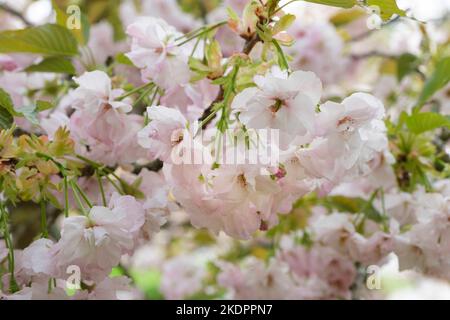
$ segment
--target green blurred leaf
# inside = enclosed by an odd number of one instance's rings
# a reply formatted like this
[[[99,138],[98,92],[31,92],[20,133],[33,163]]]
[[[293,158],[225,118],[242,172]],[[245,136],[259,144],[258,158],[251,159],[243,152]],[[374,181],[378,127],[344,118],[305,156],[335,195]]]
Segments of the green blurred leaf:
[[[328,205],[330,205],[335,208],[341,212],[358,213],[364,213],[367,218],[376,222],[380,222],[384,221],[384,217],[373,205],[371,201],[367,201],[362,198],[350,198],[342,196],[332,196],[327,198]]]
[[[36,103],[36,105],[31,105],[23,107],[19,109],[15,109],[12,101],[9,94],[7,92],[0,88],[0,110],[6,110],[12,118],[14,116],[21,117],[25,118],[34,124],[39,124],[38,117],[37,119],[37,114],[42,111],[52,108],[54,106],[50,102],[39,100]],[[3,125],[10,122],[10,117],[4,112],[2,112],[2,116],[4,121]]]
[[[120,15],[119,11],[120,5],[121,0],[111,0],[107,2],[108,4],[108,14],[107,19],[112,26],[113,27],[114,35],[114,40],[116,41],[120,41],[126,38],[126,36]]]
[[[240,20],[239,16],[232,8],[228,6],[226,9],[228,14],[229,18],[234,21],[238,21]]]
[[[18,110],[21,116],[25,118],[32,123],[32,124],[37,125],[39,124],[38,115],[38,113],[36,109],[36,106],[32,105],[28,105],[30,106],[25,106],[19,109]]]
[[[330,18],[330,22],[336,26],[336,27],[340,27],[341,26],[346,25],[366,15],[366,12],[362,9],[357,7],[347,10],[341,10],[334,15]]]
[[[406,124],[409,130],[414,133],[419,134],[429,131],[437,129],[441,127],[445,127],[450,128],[450,118],[437,113],[429,112],[425,112],[421,113],[417,113],[413,114],[406,119]]]
[[[78,42],[80,45],[85,45],[89,42],[90,25],[87,17],[84,13],[80,12],[80,19],[81,29],[70,29],[70,30]],[[54,10],[56,14],[56,24],[61,26],[67,29],[67,23],[69,19],[69,16],[67,12],[67,8],[64,8],[59,5],[56,0],[52,0],[52,5]]]
[[[370,6],[374,6],[378,7],[380,11],[379,13],[381,18],[386,21],[391,19],[393,15],[405,16],[405,12],[398,7],[396,1],[397,0],[367,0],[367,5]]]
[[[15,113],[14,106],[12,100],[10,96],[6,91],[1,88],[0,89],[0,107],[2,107],[8,111],[9,113],[13,114]]]
[[[399,82],[400,81],[407,75],[416,69],[419,64],[419,62],[418,57],[412,54],[408,53],[401,55],[398,60],[397,74],[397,78]]]
[[[419,108],[423,106],[435,93],[446,85],[450,80],[450,57],[445,57],[439,61],[436,65],[435,71],[433,73],[427,81],[424,87],[417,103],[417,107]]]
[[[14,106],[10,96],[7,92],[0,88],[0,128],[3,129],[9,129],[12,125],[14,121],[13,116],[15,113]]]
[[[36,103],[36,110],[39,112],[45,111],[46,110],[51,109],[55,106],[50,102],[42,100],[38,100]]]
[[[31,53],[56,56],[73,56],[78,53],[76,40],[70,31],[63,27],[53,24],[47,24],[45,25],[18,30],[11,30],[0,32],[0,52],[5,53],[12,53],[16,52],[27,53]]]
[[[131,274],[136,285],[140,290],[144,292],[147,298],[154,300],[163,299],[162,293],[160,292],[161,274],[158,270],[131,270]]]
[[[45,59],[39,63],[35,65],[30,66],[24,70],[27,72],[43,72],[58,73],[62,73],[72,75],[76,73],[75,67],[73,65],[71,61],[65,58],[61,57],[50,57]]]
[[[133,66],[133,64],[129,58],[123,53],[118,53],[115,58],[116,62],[122,64],[126,65]]]
[[[3,129],[8,129],[12,126],[14,121],[13,117],[10,112],[6,109],[2,107],[0,107],[0,128]]]
[[[286,14],[278,21],[276,23],[273,29],[273,35],[275,35],[279,33],[280,32],[284,31],[289,28],[296,19],[296,16],[292,14]]]

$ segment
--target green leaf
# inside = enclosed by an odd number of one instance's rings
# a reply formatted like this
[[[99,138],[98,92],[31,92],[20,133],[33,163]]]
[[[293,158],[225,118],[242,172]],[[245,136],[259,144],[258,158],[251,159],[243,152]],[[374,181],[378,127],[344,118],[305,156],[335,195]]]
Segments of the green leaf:
[[[79,44],[84,45],[88,43],[89,39],[90,29],[90,25],[86,15],[80,12],[80,19],[81,29],[70,29],[70,31],[75,37]],[[69,20],[69,16],[67,12],[67,8],[63,8],[58,5],[58,1],[52,0],[52,5],[54,10],[56,14],[56,24],[61,26],[67,29],[67,24]]]
[[[123,53],[120,53],[116,55],[115,59],[117,63],[126,65],[133,66],[133,64],[131,60]]]
[[[59,73],[63,73],[72,75],[76,73],[75,67],[73,65],[71,61],[65,58],[61,57],[50,57],[45,59],[36,65],[32,65],[25,69],[26,72],[42,72]]]
[[[379,14],[381,18],[385,21],[389,20],[391,19],[393,15],[405,16],[405,12],[398,7],[396,1],[397,0],[367,0],[367,5],[370,6],[374,6],[379,8]]]
[[[289,28],[296,19],[296,16],[292,14],[286,14],[276,23],[273,29],[273,35],[275,35],[279,33],[280,32],[284,31]]]
[[[230,19],[234,21],[239,21],[240,19],[239,20],[239,15],[229,6],[227,8],[226,7],[227,13]]]
[[[373,206],[373,199],[367,201],[361,198],[351,198],[340,196],[331,196],[326,200],[331,206],[335,208],[341,212],[358,213],[364,213],[366,217],[374,221],[378,222],[382,222],[384,219],[383,215]]]
[[[45,111],[46,110],[51,109],[55,106],[50,102],[42,100],[38,100],[36,103],[36,110],[39,112]]]
[[[338,27],[346,25],[360,18],[366,14],[365,10],[356,7],[348,10],[340,10],[334,15],[330,18],[330,22],[335,26]]]
[[[450,118],[437,113],[429,112],[425,112],[421,113],[415,113],[408,117],[405,121],[407,126],[410,131],[416,134],[420,134],[429,131],[437,129],[441,127],[445,127],[450,128]]]
[[[435,71],[433,73],[427,81],[423,89],[418,101],[417,106],[419,108],[423,106],[435,93],[446,85],[450,80],[450,57],[447,57],[440,60],[436,65]]]
[[[30,106],[25,106],[19,109],[18,110],[19,114],[35,125],[38,125],[39,123],[38,116],[37,118],[38,113],[36,109],[36,106],[32,105],[28,105]]]
[[[119,7],[120,9],[120,0],[109,0],[108,2],[107,0],[108,6],[108,14],[107,18],[108,22],[112,25],[114,33],[114,39],[115,41],[119,41],[125,39],[126,35],[124,29],[125,29],[120,18]]]
[[[351,8],[356,5],[358,1],[356,0],[303,0],[305,1],[313,3],[321,4],[331,6],[345,8]]]
[[[14,120],[12,114],[6,109],[0,106],[0,128],[3,129],[10,129],[13,124]]]
[[[190,57],[188,63],[191,70],[207,74],[208,73],[210,72],[210,68],[206,65],[201,62],[200,60],[192,57]]]
[[[278,62],[282,70],[288,70],[289,68],[289,66],[285,55],[282,49],[278,43],[275,39],[272,39],[272,42],[276,50],[276,51],[278,58]]]
[[[10,114],[14,114],[15,113],[14,106],[12,100],[10,96],[6,91],[1,88],[0,89],[0,107],[1,107],[7,110]]]
[[[398,81],[400,81],[408,74],[415,70],[419,64],[419,60],[418,60],[417,56],[414,55],[409,53],[407,53],[400,56],[397,62],[398,63],[397,72],[397,77]]]
[[[52,108],[53,104],[49,102],[41,100],[37,100],[36,105],[31,105],[23,107],[19,109],[15,109],[9,94],[7,92],[0,88],[0,112],[2,113],[0,117],[4,122],[2,126],[9,121],[10,117],[16,116],[19,117],[24,117],[32,123],[37,125],[39,123],[37,115],[40,112]],[[8,114],[3,111],[4,109]]]
[[[0,52],[5,53],[12,53],[16,52],[27,53],[31,53],[54,56],[73,56],[78,54],[77,43],[75,38],[69,30],[58,25],[52,24],[47,24],[45,25],[18,30],[11,30],[0,32]]]

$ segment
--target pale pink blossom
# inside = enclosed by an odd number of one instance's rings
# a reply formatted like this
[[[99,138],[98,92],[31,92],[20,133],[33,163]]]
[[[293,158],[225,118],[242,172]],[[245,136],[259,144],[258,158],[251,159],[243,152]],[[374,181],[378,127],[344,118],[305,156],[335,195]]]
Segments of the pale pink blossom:
[[[168,23],[183,32],[188,32],[201,26],[201,22],[192,15],[183,11],[180,7],[176,0],[148,0],[140,2],[140,10],[138,10],[133,2],[122,2],[120,10],[120,14],[124,25],[129,25],[136,21],[137,18],[143,15],[160,18],[164,19]]]
[[[344,41],[335,28],[331,23],[317,20],[312,23],[307,23],[299,19],[288,30],[289,35],[294,38],[294,44],[287,48],[287,52],[294,57],[292,64],[295,68],[307,71],[312,71],[327,85],[333,84],[341,80],[345,77],[348,68],[349,62],[344,55]]]
[[[0,54],[0,71],[15,71],[18,67],[17,63],[14,60],[11,56],[7,55]]]
[[[173,258],[164,263],[162,270],[162,275],[161,290],[167,300],[175,300],[186,299],[201,291],[203,287],[202,282],[207,275],[206,267],[200,261],[196,261],[195,258],[189,255],[181,255]]]
[[[52,240],[43,238],[38,240],[37,240],[24,249],[22,258],[23,260],[23,268],[26,269],[27,273],[31,275],[44,275],[51,276],[57,274],[55,263],[55,255],[53,251],[55,244]]]
[[[61,239],[55,247],[56,254],[57,266],[63,270],[67,265],[76,265],[80,267],[84,279],[93,280],[99,280],[108,275],[112,267],[118,265],[121,255],[132,252],[135,245],[135,239],[145,221],[145,212],[141,205],[131,196],[121,196],[115,195],[111,200],[109,208],[97,206],[92,208],[88,216],[76,216],[65,219],[61,234]]]
[[[142,73],[143,79],[148,79],[153,81],[161,87],[167,89],[180,84],[184,84],[188,82],[190,78],[190,71],[187,62],[188,58],[188,54],[185,47],[178,47],[176,41],[182,34],[178,32],[175,28],[167,24],[164,20],[151,17],[142,17],[127,27],[127,33],[132,39],[131,51],[126,56],[133,62],[136,67],[142,69]]]
[[[410,224],[405,232],[401,232],[395,236],[395,252],[399,259],[400,270],[410,269],[414,269],[429,275],[446,279],[450,279],[450,219],[450,198],[444,194],[436,193],[426,193],[423,189],[419,189],[410,200],[411,209],[413,210],[412,220],[410,220]]]
[[[348,181],[356,177],[365,176],[372,172],[376,167],[381,154],[388,162],[393,163],[393,158],[388,149],[388,143],[386,134],[387,130],[382,120],[384,109],[382,103],[371,95],[361,93],[357,93],[345,99],[341,104],[328,102],[320,107],[321,112],[317,115],[316,128],[317,137],[306,147],[298,150],[297,154],[308,175],[317,179],[325,179],[325,189],[329,192],[336,183]]]
[[[119,113],[112,109],[104,109],[93,115],[90,111],[84,110],[78,110],[70,117],[70,121],[68,127],[71,133],[71,136],[76,143],[76,151],[92,160],[101,162],[112,166],[118,163],[131,163],[135,162],[139,159],[145,157],[146,153],[144,149],[139,146],[137,135],[143,124],[143,117],[138,115]]]
[[[131,111],[132,107],[127,99],[121,101],[115,100],[125,92],[121,89],[113,89],[111,80],[107,74],[101,71],[85,72],[83,75],[74,79],[75,83],[78,84],[78,88],[71,92],[73,100],[72,106],[76,109],[90,112],[91,114],[95,114],[105,109],[112,109],[127,113],[127,112]]]
[[[162,106],[147,107],[147,113],[150,123],[143,129],[138,132],[138,140],[140,145],[144,148],[148,149],[154,158],[159,158],[164,161],[170,160],[173,148],[177,147],[185,139],[187,122],[185,118],[178,110],[169,108]]]
[[[315,110],[321,96],[322,89],[322,85],[319,79],[311,72],[296,71],[289,75],[275,67],[264,76],[255,76],[254,80],[256,87],[246,89],[237,95],[233,101],[232,108],[236,114],[237,112],[240,120],[246,127],[256,129],[265,129],[270,128],[280,130],[281,145],[286,145],[297,137],[301,137],[303,142],[308,142],[307,136],[314,133],[314,124]]]
[[[202,115],[205,109],[211,105],[218,95],[219,87],[212,84],[210,80],[204,79],[192,84],[180,85],[169,89],[161,99],[161,105],[170,106],[179,110],[184,115],[186,119],[193,122],[199,119]]]
[[[131,279],[125,276],[121,276],[119,277],[108,277],[96,284],[94,289],[89,292],[84,291],[77,294],[74,298],[78,300],[139,300],[143,298],[142,293],[131,285]]]
[[[330,299],[349,299],[351,295],[350,289],[356,277],[356,270],[354,265],[348,258],[337,251],[329,247],[315,246],[309,249],[299,245],[289,245],[283,244],[285,248],[280,251],[278,258],[288,264],[290,269],[296,276],[300,278],[299,282],[307,288],[313,284],[314,290],[308,294],[314,293],[320,295],[313,298]],[[316,278],[316,282],[312,283],[308,280]],[[321,283],[323,285],[317,286]]]
[[[302,299],[298,288],[295,281],[291,276],[287,264],[279,260],[271,260],[267,266],[263,261],[251,258],[244,262],[242,267],[221,261],[216,264],[220,267],[221,272],[218,276],[218,283],[229,290],[229,294],[232,299],[243,300],[265,300]]]

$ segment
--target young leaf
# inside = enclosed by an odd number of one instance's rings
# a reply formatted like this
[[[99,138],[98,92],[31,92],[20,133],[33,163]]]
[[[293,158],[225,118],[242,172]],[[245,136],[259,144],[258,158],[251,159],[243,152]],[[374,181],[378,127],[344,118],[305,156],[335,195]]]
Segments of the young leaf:
[[[46,110],[51,109],[55,106],[50,102],[42,100],[38,100],[36,103],[36,110],[39,112],[45,111]]]
[[[14,114],[15,112],[13,103],[11,98],[9,94],[1,88],[0,89],[0,107],[1,107],[7,110],[10,114]]]
[[[404,53],[406,54],[401,55],[398,60],[397,74],[397,78],[399,82],[408,74],[414,70],[418,66],[419,62],[417,56],[414,55],[409,53]]]
[[[361,8],[356,7],[348,10],[341,10],[339,11],[334,15],[330,18],[330,22],[335,26],[338,27],[346,25],[360,18],[366,14],[365,10]]]
[[[78,53],[76,40],[70,31],[67,29],[58,25],[52,24],[47,24],[45,25],[18,30],[11,30],[0,32],[0,52],[5,53],[12,53],[16,52],[27,53],[32,53],[53,56],[73,56]]]
[[[42,72],[59,73],[63,73],[71,75],[75,74],[76,72],[75,68],[70,60],[62,57],[50,57],[45,59],[36,65],[32,65],[25,69],[26,72]]]
[[[70,30],[80,45],[85,45],[88,43],[89,39],[90,27],[89,22],[86,15],[80,12],[80,22],[81,28],[71,28]],[[52,6],[56,14],[56,24],[66,28],[69,20],[69,17],[66,11],[68,8],[63,8],[58,5],[58,1],[52,0]]]
[[[9,111],[1,106],[0,107],[0,129],[7,129],[11,128],[12,125],[14,120],[13,117]]]
[[[282,49],[277,41],[278,40],[273,39],[272,42],[276,50],[276,51],[278,58],[278,63],[279,63],[282,70],[287,70],[289,69],[289,65]]]
[[[295,20],[296,19],[295,15],[290,14],[286,14],[276,23],[273,29],[273,35],[275,35],[279,33],[280,32],[287,30],[292,24]]]
[[[38,116],[37,118],[38,113],[36,109],[36,106],[32,105],[28,105],[21,108],[17,111],[21,114],[19,115],[25,118],[33,124],[36,125],[40,124],[39,123]]]
[[[226,9],[228,14],[229,18],[234,21],[240,21],[239,16],[232,8],[228,6]]]
[[[426,82],[418,101],[417,106],[419,108],[423,106],[435,93],[446,85],[450,80],[450,56],[442,59],[436,64],[436,68],[434,72]]]
[[[417,113],[413,114],[406,119],[406,124],[409,130],[414,133],[419,134],[429,131],[437,129],[441,127],[445,127],[450,128],[450,119],[447,117],[437,113],[429,112],[424,112],[422,113]]]
[[[117,63],[130,66],[133,66],[133,64],[131,60],[123,53],[120,53],[116,55],[115,59]]]
[[[397,0],[367,0],[367,5],[370,6],[378,7],[380,16],[384,21],[391,19],[393,15],[404,16],[405,16],[405,12],[398,7],[396,1]]]

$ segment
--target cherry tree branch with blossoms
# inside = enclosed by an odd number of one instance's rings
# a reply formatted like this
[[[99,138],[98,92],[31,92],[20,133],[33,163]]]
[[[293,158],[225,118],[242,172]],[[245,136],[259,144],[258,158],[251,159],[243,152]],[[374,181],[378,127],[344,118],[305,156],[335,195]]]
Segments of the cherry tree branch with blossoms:
[[[414,6],[403,6],[400,1],[315,0],[307,1],[253,0],[193,1],[177,0],[124,1],[93,3],[80,0],[74,10],[71,1],[52,2],[51,12],[29,25],[21,12],[0,6],[0,299],[56,299],[60,300],[137,299],[371,299],[396,297],[395,285],[407,271],[409,281],[438,281],[444,287],[450,286],[450,233],[449,92],[450,56],[448,15],[422,23],[420,13]],[[385,275],[394,264],[395,277]]]

